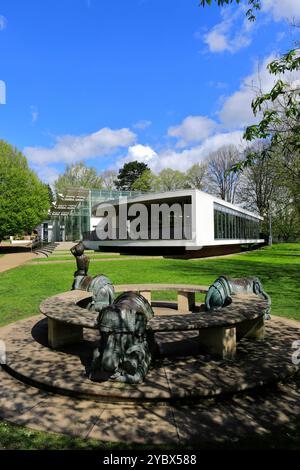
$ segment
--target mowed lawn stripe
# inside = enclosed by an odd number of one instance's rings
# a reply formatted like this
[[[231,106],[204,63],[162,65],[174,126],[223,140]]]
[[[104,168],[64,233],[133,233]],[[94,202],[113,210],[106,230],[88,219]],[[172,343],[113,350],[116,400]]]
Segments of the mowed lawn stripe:
[[[137,283],[179,283],[209,285],[221,274],[226,274],[233,277],[256,276],[260,278],[267,292],[272,296],[272,310],[274,314],[300,320],[300,244],[283,244],[265,248],[245,254],[217,258],[184,260],[180,259],[147,259],[141,258],[116,261],[102,261],[92,260],[90,266],[90,274],[94,275],[103,273],[110,277],[114,284]],[[14,321],[37,313],[41,301],[47,297],[71,288],[75,267],[75,263],[49,263],[45,266],[28,264],[22,266],[0,274],[0,326]],[[158,292],[152,297],[163,299],[175,299],[174,293]]]

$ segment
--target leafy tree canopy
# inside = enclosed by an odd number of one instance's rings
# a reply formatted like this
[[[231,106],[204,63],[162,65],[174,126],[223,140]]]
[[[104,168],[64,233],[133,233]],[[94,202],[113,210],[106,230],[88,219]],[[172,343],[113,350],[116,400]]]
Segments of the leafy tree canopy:
[[[268,93],[261,94],[254,99],[252,103],[252,108],[255,115],[262,112],[262,117],[259,123],[247,127],[244,133],[244,138],[250,142],[259,139],[267,140],[269,144],[261,154],[261,158],[275,154],[282,150],[299,155],[300,147],[300,88],[298,83],[288,83],[283,81],[282,75],[286,73],[300,70],[300,48],[295,48],[286,53],[282,57],[271,62],[268,67],[269,72],[275,76],[281,75]],[[246,14],[250,22],[256,19],[253,11],[261,9],[261,0],[247,0],[249,7]],[[254,163],[258,155],[249,153],[246,159],[232,166],[232,171],[238,171]],[[240,0],[213,0],[220,6],[227,4],[240,3]],[[199,4],[203,6],[212,4],[212,0],[201,0]]]
[[[29,167],[25,156],[14,147],[0,139],[0,240],[7,236],[12,236],[21,235],[25,232],[29,233],[40,223],[47,217],[49,206],[49,196],[48,187],[39,180],[37,176]]]
[[[180,189],[188,188],[186,175],[178,170],[174,170],[170,168],[165,168],[158,174],[156,185],[156,189],[162,191],[170,191]]]
[[[205,180],[207,173],[207,164],[205,163],[196,163],[189,168],[186,173],[186,186],[190,188],[196,188],[194,189],[204,190],[205,188]]]
[[[261,1],[259,0],[247,0],[248,5],[249,7],[247,11],[246,12],[246,16],[248,17],[249,21],[255,21],[256,18],[254,14],[256,10],[260,10],[261,6]],[[236,3],[237,4],[241,3],[241,0],[213,0],[219,5],[217,6],[222,6],[228,4]],[[204,8],[205,5],[210,5],[212,4],[212,0],[200,0],[200,6],[201,4]]]
[[[97,174],[96,169],[91,167],[87,167],[84,162],[80,162],[69,165],[67,165],[64,173],[58,177],[55,183],[55,188],[58,193],[64,192],[67,188],[97,189],[102,189],[103,185],[103,178]]]
[[[117,176],[117,172],[116,172],[113,170],[105,170],[99,175],[102,177],[103,181],[103,188],[106,190],[112,190],[116,189],[115,182],[115,180]]]
[[[145,191],[149,191],[153,190],[155,186],[155,182],[157,178],[148,167],[140,176],[138,179],[136,179],[132,186],[132,189],[135,190]]]
[[[131,161],[133,162],[125,163],[124,165],[119,171],[116,182],[116,187],[121,190],[134,190],[133,186],[136,180],[138,180],[144,172],[148,167],[146,163],[135,161]]]
[[[269,153],[282,147],[292,152],[300,153],[300,87],[297,82],[287,83],[280,78],[276,82],[270,92],[260,95],[252,101],[252,108],[255,115],[260,111],[262,114],[262,120],[257,124],[246,127],[244,138],[249,141],[257,139],[267,139],[270,145],[262,155],[263,158]],[[268,66],[269,72],[274,75],[282,74],[293,71],[300,70],[300,49],[293,49],[279,59],[271,62]],[[249,154],[248,159],[244,162],[236,167],[238,169],[252,163],[254,156]]]

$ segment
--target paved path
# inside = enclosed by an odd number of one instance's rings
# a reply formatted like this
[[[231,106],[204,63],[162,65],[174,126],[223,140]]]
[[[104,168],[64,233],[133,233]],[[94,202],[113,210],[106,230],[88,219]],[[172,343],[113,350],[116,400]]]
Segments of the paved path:
[[[65,251],[69,251],[76,243],[77,242],[58,242],[53,252]]]
[[[4,370],[0,368],[0,418],[21,425],[34,429],[80,437],[97,439],[103,442],[132,442],[137,444],[182,445],[212,445],[225,441],[235,449],[241,444],[250,446],[255,438],[257,442],[265,437],[277,435],[277,444],[279,446],[278,436],[282,435],[286,437],[292,426],[299,424],[300,408],[300,377],[296,376],[285,384],[281,383],[273,387],[262,388],[258,391],[247,392],[218,400],[203,401],[198,404],[182,405],[167,404],[163,406],[159,404],[116,404],[52,394],[23,383],[12,377]],[[10,326],[0,328],[0,335],[3,337]],[[280,320],[290,326],[290,321],[281,318]],[[292,321],[292,325],[300,327],[299,323]],[[286,349],[290,352],[290,343]]]
[[[245,442],[248,436],[259,438],[269,435],[275,431],[285,433],[289,427],[299,423],[300,407],[300,383],[299,379],[278,386],[272,389],[262,390],[260,394],[254,392],[236,396],[216,402],[195,404],[191,406],[132,405],[128,404],[118,405],[89,400],[81,400],[45,392],[20,382],[9,375],[0,368],[1,387],[0,392],[0,417],[5,420],[34,429],[87,438],[93,438],[103,441],[144,443],[151,444],[163,444],[184,445],[216,443],[222,440],[236,447],[240,439]]]
[[[31,259],[37,256],[29,250],[28,252],[12,253],[5,254],[4,256],[0,257],[0,272],[3,272],[8,270],[19,266]]]

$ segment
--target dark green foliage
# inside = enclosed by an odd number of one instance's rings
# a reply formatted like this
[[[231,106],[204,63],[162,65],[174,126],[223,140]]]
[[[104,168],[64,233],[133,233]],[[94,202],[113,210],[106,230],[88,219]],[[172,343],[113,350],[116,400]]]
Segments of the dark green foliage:
[[[121,190],[133,190],[134,188],[133,186],[136,180],[138,180],[147,169],[148,171],[148,167],[146,163],[135,161],[130,162],[125,164],[119,171],[116,182],[116,187]]]
[[[132,189],[134,190],[145,191],[149,191],[153,190],[155,185],[155,180],[156,182],[157,178],[148,167],[141,175],[140,177],[136,179],[132,185]]]
[[[9,236],[21,235],[25,232],[30,233],[34,227],[47,217],[48,209],[50,205],[49,198],[48,187],[40,181],[35,173],[29,168],[25,156],[14,147],[0,139],[0,240]]]
[[[259,0],[247,0],[248,6],[249,4],[249,8],[246,12],[246,15],[249,21],[255,21],[256,17],[255,18],[254,11],[256,10],[260,10],[261,8],[261,1]],[[227,4],[230,4],[234,3],[238,4],[241,3],[241,0],[214,0],[216,1],[218,6],[223,6]],[[207,5],[211,5],[212,4],[212,0],[200,0],[200,5],[204,7],[207,3]]]

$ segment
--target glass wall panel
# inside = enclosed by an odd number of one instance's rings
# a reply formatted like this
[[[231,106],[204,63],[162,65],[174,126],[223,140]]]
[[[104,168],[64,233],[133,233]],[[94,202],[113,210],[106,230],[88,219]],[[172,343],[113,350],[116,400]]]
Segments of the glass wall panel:
[[[216,203],[214,205],[214,231],[215,239],[237,239],[242,240],[259,239],[259,220],[241,212],[226,207]]]

